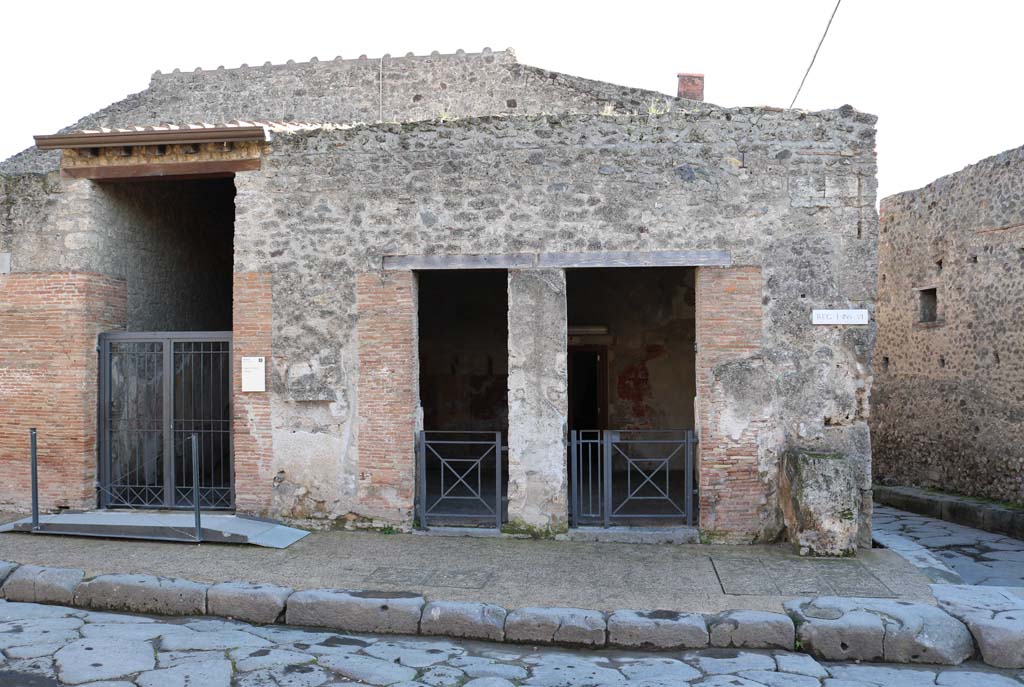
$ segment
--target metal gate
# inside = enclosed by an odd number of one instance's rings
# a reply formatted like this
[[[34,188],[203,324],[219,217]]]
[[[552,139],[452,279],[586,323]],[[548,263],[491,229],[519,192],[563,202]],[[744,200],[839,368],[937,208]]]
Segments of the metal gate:
[[[570,432],[570,514],[572,526],[593,525],[634,524],[639,521],[694,524],[694,448],[697,442],[696,432],[689,430],[579,430]]]
[[[231,332],[161,332],[157,333],[109,333],[100,335],[99,443],[99,500],[101,507],[156,508],[192,508],[195,479],[190,446],[190,435],[198,434],[200,507],[210,509],[233,508]]]
[[[507,517],[505,479],[502,457],[503,448],[501,432],[463,431],[420,431],[417,435],[418,464],[417,469],[418,492],[417,496],[420,527],[427,528],[431,523],[491,527],[500,528]]]

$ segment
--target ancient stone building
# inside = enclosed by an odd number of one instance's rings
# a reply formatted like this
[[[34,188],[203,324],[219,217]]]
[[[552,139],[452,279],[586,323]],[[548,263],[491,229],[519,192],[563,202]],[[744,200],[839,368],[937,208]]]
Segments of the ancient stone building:
[[[872,433],[875,441],[875,478],[884,483],[925,487],[1024,504],[1024,147],[991,157],[921,188],[889,197],[881,201],[878,328]]]
[[[874,309],[876,244],[874,118],[848,107],[818,112],[719,107],[700,102],[702,77],[681,74],[677,98],[520,66],[511,53],[479,53],[330,61],[154,75],[150,87],[71,126],[0,165],[0,251],[6,266],[0,280],[0,466],[0,506],[26,504],[28,427],[39,427],[42,500],[46,508],[105,506],[186,507],[193,497],[192,436],[196,437],[202,504],[312,523],[363,525],[463,524],[551,534],[586,526],[694,525],[709,540],[751,542],[787,537],[807,551],[837,553],[868,543],[870,509],[870,445],[867,424],[873,324],[811,324],[812,309]]]

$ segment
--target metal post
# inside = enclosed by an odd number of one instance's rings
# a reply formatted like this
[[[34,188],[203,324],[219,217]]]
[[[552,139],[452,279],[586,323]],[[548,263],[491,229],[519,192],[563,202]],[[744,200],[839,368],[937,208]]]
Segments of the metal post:
[[[495,432],[495,442],[496,476],[495,480],[496,500],[495,510],[496,522],[496,529],[500,532],[502,525],[503,498],[502,479],[502,456],[501,452],[502,446],[501,432]]]
[[[421,431],[417,433],[418,439],[418,447],[419,488],[420,526],[423,529],[427,529],[427,483],[426,460],[426,431]]]
[[[193,479],[193,502],[195,521],[195,540],[197,543],[202,541],[201,526],[201,513],[200,492],[199,483],[200,479],[199,468],[199,445],[197,433],[192,433],[190,439],[192,459]]]
[[[575,528],[579,526],[579,509],[580,505],[579,490],[579,460],[577,439],[578,431],[570,431],[570,460],[571,476],[570,493],[571,497],[570,502],[570,526]]]
[[[37,432],[36,428],[30,428],[30,456],[31,478],[32,529],[32,531],[38,531],[40,527],[39,522],[38,488],[37,447]]]
[[[693,479],[694,457],[694,431],[687,430],[685,433],[685,455],[684,478],[685,499],[684,504],[686,515],[687,526],[693,526]]]
[[[603,449],[601,458],[602,462],[604,478],[604,505],[603,503],[604,527],[606,528],[610,527],[610,519],[612,508],[612,438],[613,432],[606,429],[603,433]]]

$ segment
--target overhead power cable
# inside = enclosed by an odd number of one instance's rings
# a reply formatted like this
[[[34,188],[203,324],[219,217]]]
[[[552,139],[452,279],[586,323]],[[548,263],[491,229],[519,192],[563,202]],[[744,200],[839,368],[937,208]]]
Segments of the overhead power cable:
[[[831,15],[820,40],[805,73],[795,94],[788,109],[792,109],[796,101],[813,66],[831,25],[842,0],[837,0],[836,4]]]

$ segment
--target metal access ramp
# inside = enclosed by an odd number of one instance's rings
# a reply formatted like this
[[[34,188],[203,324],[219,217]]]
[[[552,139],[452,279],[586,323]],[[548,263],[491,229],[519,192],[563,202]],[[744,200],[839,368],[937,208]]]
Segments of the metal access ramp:
[[[151,540],[232,544],[245,544],[282,549],[305,537],[309,532],[270,521],[219,512],[202,513],[199,531],[192,512],[135,511],[99,511],[71,512],[38,516],[38,526],[33,527],[33,519],[29,517],[0,526],[0,532],[17,532],[110,538],[123,538]]]

